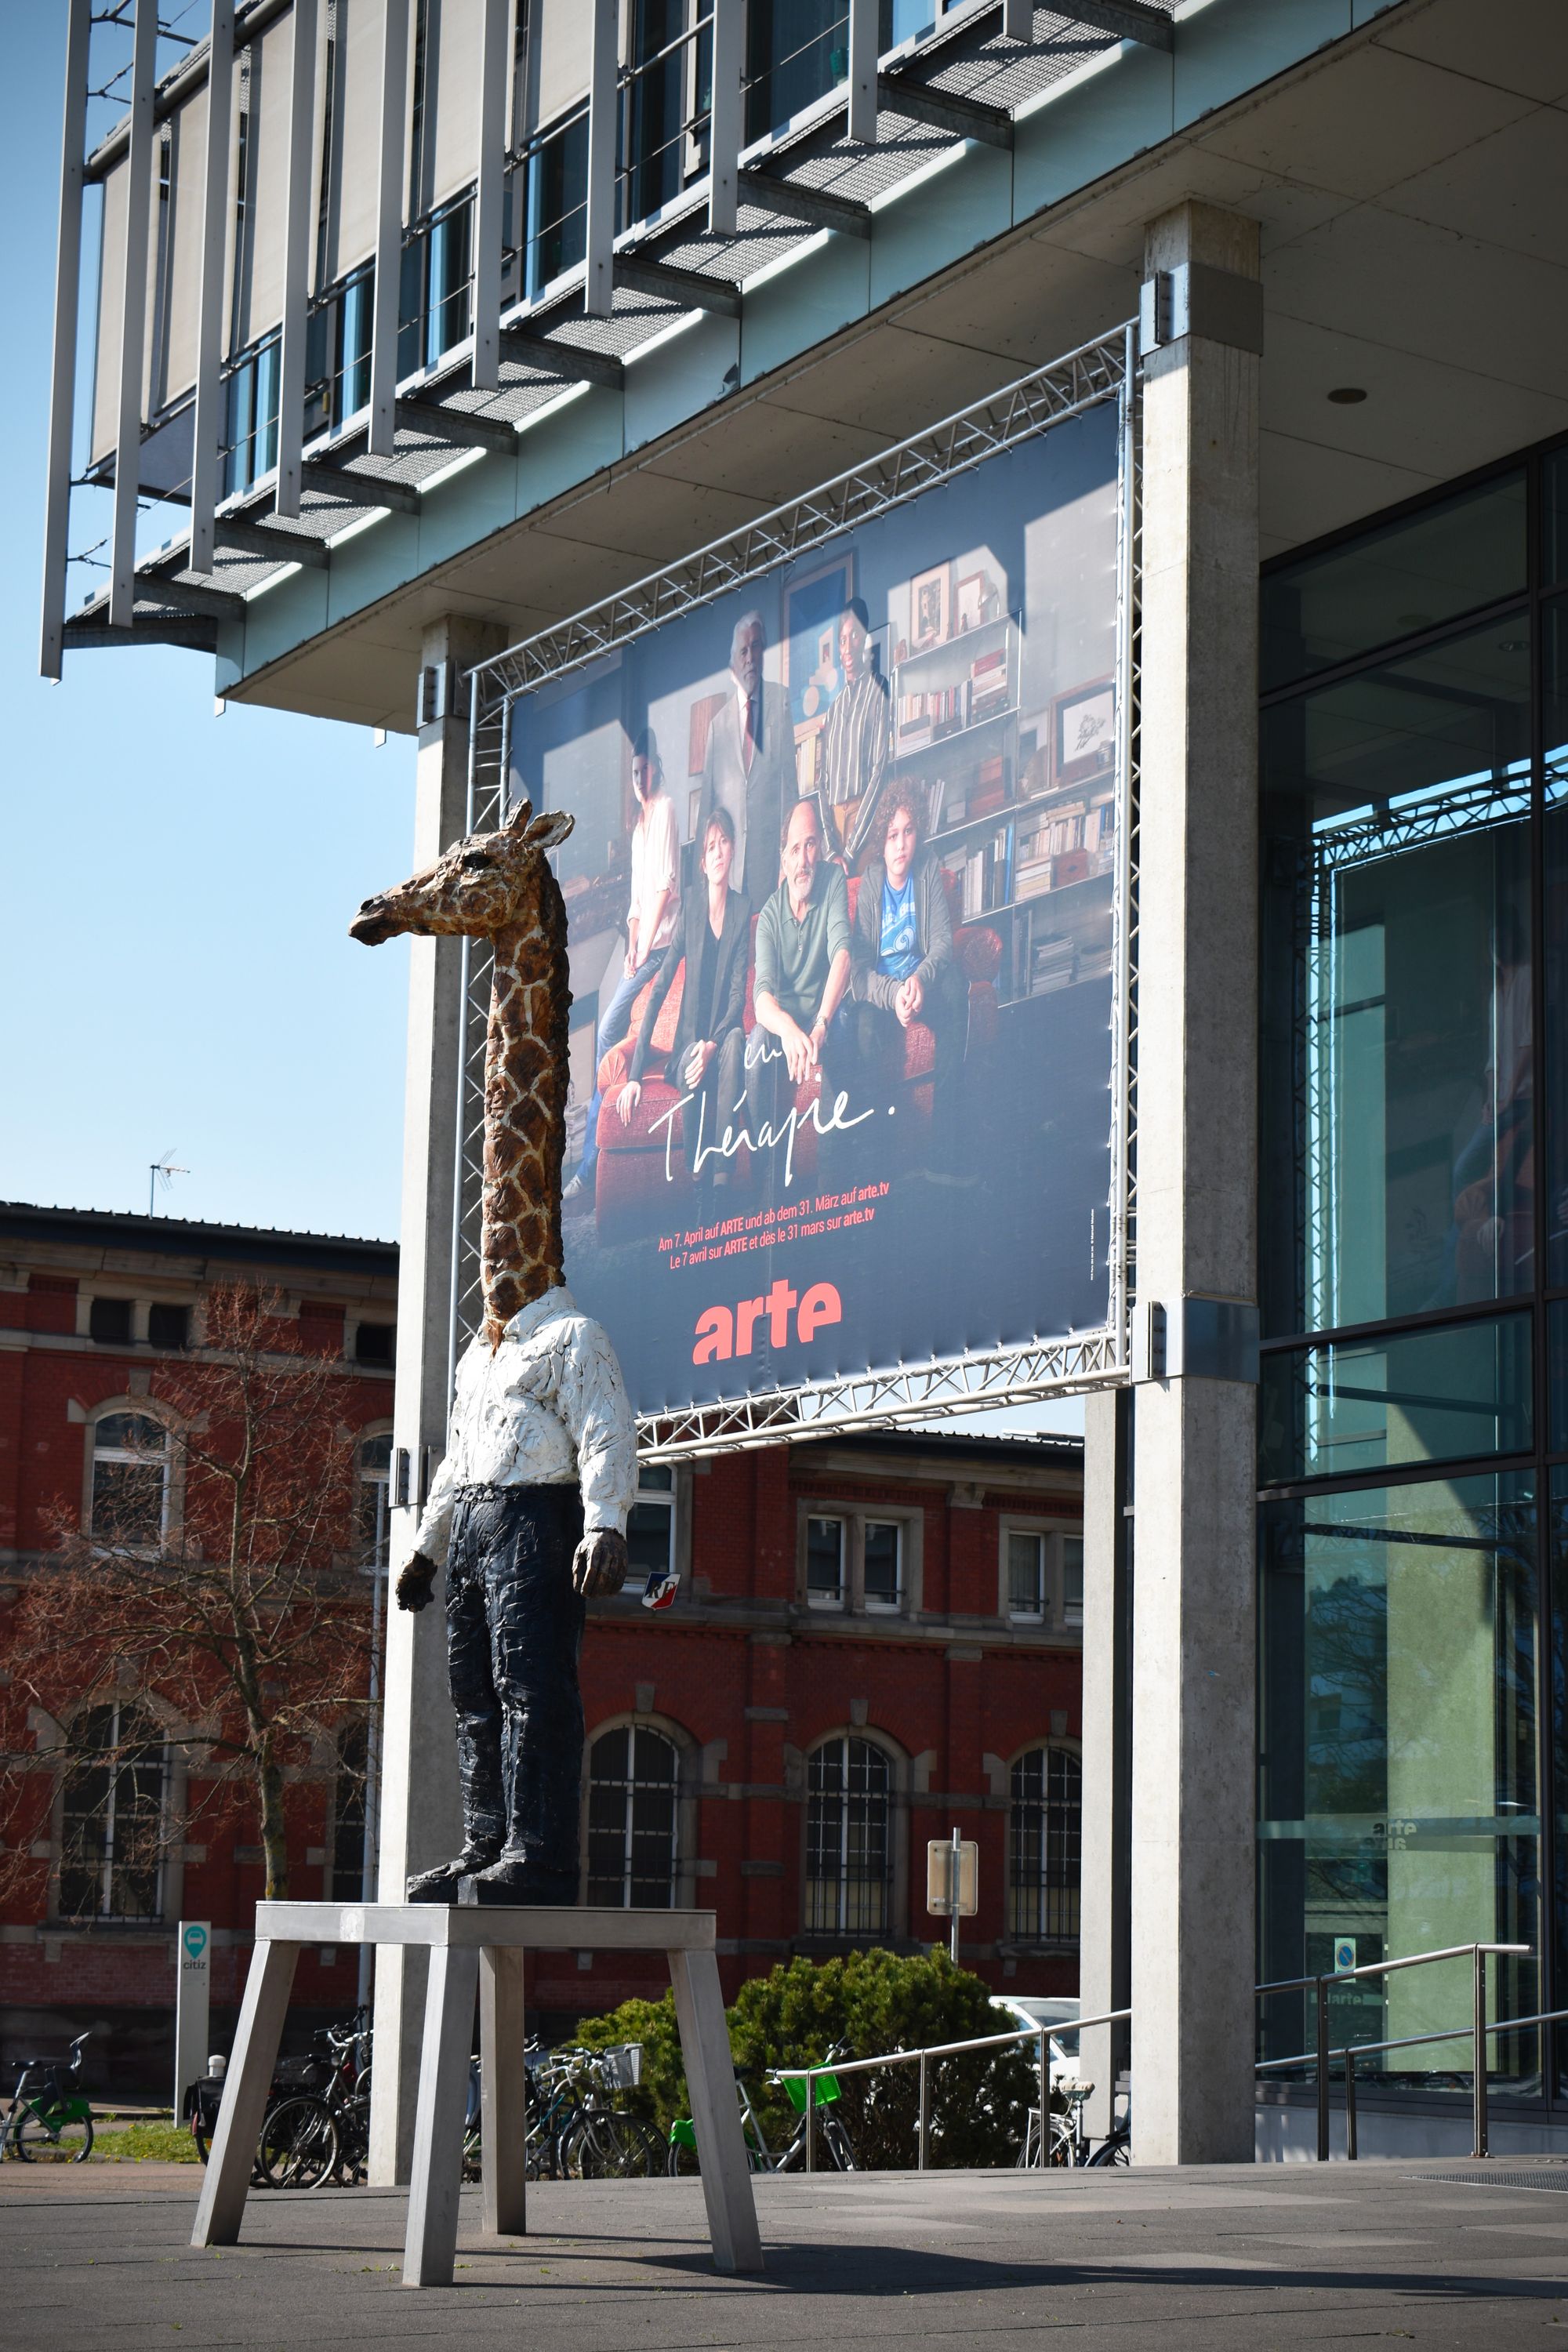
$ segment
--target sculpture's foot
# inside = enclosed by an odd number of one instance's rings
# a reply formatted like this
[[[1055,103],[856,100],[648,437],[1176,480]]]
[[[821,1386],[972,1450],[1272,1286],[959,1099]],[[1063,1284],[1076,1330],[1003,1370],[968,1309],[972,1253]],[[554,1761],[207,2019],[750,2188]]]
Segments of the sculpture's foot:
[[[453,1906],[459,1900],[459,1885],[466,1877],[489,1866],[494,1861],[494,1848],[466,1847],[454,1860],[406,1880],[405,1902]]]
[[[532,1867],[521,1860],[504,1859],[465,1876],[456,1900],[463,1906],[567,1906],[576,1904],[578,1886],[577,1872],[552,1872]]]

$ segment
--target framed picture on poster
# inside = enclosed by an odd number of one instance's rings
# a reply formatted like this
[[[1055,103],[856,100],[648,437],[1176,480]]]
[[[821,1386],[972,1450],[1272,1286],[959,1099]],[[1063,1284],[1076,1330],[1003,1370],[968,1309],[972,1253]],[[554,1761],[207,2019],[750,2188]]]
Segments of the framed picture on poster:
[[[798,743],[802,726],[821,725],[843,682],[837,641],[837,619],[854,592],[854,552],[848,549],[826,566],[789,583],[784,592],[784,668]]]
[[[1052,738],[1054,782],[1057,787],[1073,784],[1096,775],[1110,772],[1114,766],[1116,714],[1114,679],[1108,677],[1072,689],[1054,698],[1052,709]]]
[[[910,628],[915,651],[923,651],[946,640],[950,633],[950,566],[946,562],[910,579]]]

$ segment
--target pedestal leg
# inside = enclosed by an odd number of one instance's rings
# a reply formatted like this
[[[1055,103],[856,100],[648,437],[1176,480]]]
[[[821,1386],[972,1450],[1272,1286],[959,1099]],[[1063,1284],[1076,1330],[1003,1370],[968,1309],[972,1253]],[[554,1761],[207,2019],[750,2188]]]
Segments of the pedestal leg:
[[[479,1953],[437,1945],[430,1955],[403,2283],[409,2287],[452,2283],[462,2161],[462,2142],[470,2060]]]
[[[734,2072],[715,1958],[710,1950],[669,1953],[668,1957],[714,2261],[721,2271],[760,2271],[764,2267],[734,2080]]]
[[[526,2234],[526,2151],[527,2109],[524,2007],[524,1952],[520,1948],[487,1948],[480,1952],[479,1985],[483,2190],[483,2228],[487,2234]]]
[[[277,2058],[278,2049],[300,1946],[263,1939],[255,1946],[215,2137],[204,2179],[191,2243],[197,2247],[237,2242]]]

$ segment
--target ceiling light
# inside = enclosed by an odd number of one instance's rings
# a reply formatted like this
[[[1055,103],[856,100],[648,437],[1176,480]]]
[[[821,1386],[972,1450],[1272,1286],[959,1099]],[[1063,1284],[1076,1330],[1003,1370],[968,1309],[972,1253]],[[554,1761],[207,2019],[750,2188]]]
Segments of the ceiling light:
[[[1326,396],[1331,404],[1349,405],[1361,404],[1369,396],[1364,388],[1351,386],[1344,386],[1331,390]]]

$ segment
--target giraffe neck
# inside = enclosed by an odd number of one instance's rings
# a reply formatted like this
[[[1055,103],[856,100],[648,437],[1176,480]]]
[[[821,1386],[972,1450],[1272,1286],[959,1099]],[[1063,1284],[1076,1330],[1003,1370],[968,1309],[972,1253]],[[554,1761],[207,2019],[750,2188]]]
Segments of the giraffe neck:
[[[564,906],[553,877],[541,866],[538,906],[494,936],[493,982],[487,1038],[481,1258],[487,1334],[494,1348],[510,1317],[563,1280],[561,1199],[568,1069],[570,998]]]

